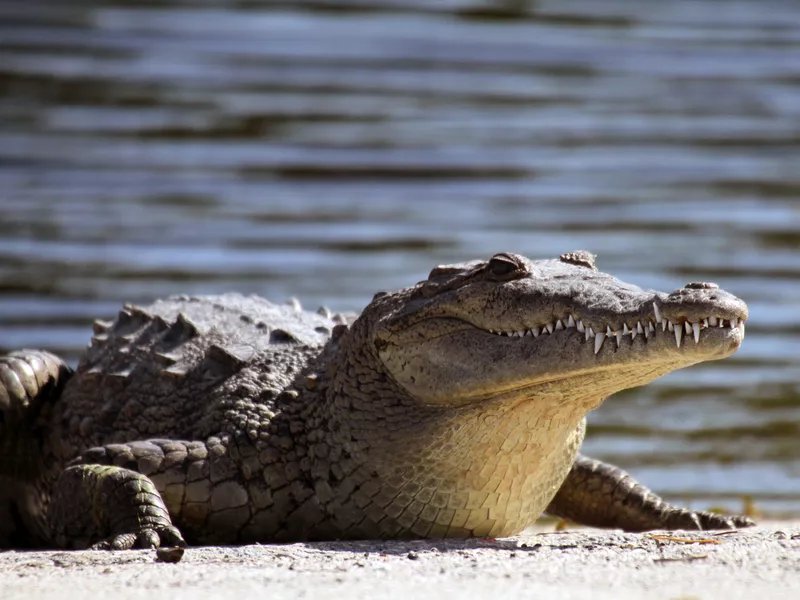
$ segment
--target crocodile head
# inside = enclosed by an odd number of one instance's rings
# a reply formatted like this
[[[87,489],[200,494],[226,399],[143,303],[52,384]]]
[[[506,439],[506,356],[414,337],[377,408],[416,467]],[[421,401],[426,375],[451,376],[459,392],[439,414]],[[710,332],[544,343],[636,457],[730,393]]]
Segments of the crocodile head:
[[[445,536],[499,536],[515,534],[533,522],[551,501],[570,469],[582,440],[584,416],[614,392],[646,383],[677,368],[730,355],[743,341],[746,304],[710,283],[691,283],[669,294],[643,290],[597,270],[592,254],[574,251],[555,260],[534,261],[504,252],[486,261],[433,268],[428,279],[407,290],[377,295],[350,329],[343,328],[327,348],[336,357],[325,372],[330,378],[328,406],[340,409],[331,420],[329,440],[347,460],[348,469],[359,468],[359,507],[375,502],[374,512],[382,519],[373,526],[386,535]],[[337,519],[353,519],[345,505]]]
[[[663,374],[698,362],[723,358],[735,352],[743,340],[747,308],[742,301],[711,283],[691,283],[668,294],[630,285],[598,270],[592,254],[577,250],[554,260],[533,261],[513,253],[499,253],[487,261],[437,267],[400,303],[376,306],[382,314],[374,322],[373,332],[381,361],[396,382],[413,397],[429,405],[462,406],[496,398],[506,400],[550,397],[553,404],[570,403],[586,413],[615,391],[647,383]]]

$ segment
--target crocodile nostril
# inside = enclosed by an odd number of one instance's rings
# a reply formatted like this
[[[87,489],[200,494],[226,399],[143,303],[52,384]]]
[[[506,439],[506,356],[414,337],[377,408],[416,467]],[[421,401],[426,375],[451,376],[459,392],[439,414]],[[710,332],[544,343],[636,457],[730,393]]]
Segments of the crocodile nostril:
[[[683,287],[686,289],[718,289],[719,287],[717,284],[709,282],[690,282]]]

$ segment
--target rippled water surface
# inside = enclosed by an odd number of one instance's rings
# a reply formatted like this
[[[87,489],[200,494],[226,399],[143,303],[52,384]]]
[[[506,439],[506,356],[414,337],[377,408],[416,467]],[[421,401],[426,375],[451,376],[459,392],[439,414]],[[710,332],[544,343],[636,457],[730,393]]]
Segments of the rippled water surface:
[[[5,1],[0,3],[0,348],[45,347],[77,360],[94,317],[112,317],[122,301],[143,302],[171,293],[249,292],[277,300],[296,295],[307,306],[359,311],[375,291],[413,285],[436,264],[485,257],[503,249],[543,258],[581,247],[599,254],[600,268],[639,285],[670,291],[690,281],[712,280],[748,301],[751,313],[744,345],[736,357],[683,371],[614,398],[592,415],[587,452],[617,461],[657,488],[701,506],[724,505],[739,509],[746,494],[767,511],[800,513],[800,4],[792,2],[570,2],[516,2],[327,0],[316,2]]]

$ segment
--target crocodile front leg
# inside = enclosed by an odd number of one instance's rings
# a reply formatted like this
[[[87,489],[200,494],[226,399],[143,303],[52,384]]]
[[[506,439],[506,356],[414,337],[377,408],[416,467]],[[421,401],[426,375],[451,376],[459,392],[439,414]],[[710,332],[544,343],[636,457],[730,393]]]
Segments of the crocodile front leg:
[[[728,516],[702,511],[693,511],[671,505],[632,478],[629,474],[617,467],[582,455],[578,455],[566,479],[546,510],[548,514],[564,518],[584,525],[606,528],[620,528],[627,531],[645,531],[657,529],[674,530],[681,529],[692,530],[728,529],[755,525],[752,520],[744,516]]]
[[[136,547],[157,547],[161,545],[186,545],[180,533],[173,525],[168,512],[158,492],[150,479],[132,470],[111,466],[93,464],[71,466],[61,474],[56,484],[47,515],[52,539],[60,548],[89,548],[121,550]]]
[[[57,481],[48,514],[48,519],[53,541],[61,547],[89,547],[119,549],[186,544],[173,519],[193,540],[214,541],[220,543],[235,541],[238,529],[251,515],[244,488],[236,485],[237,472],[224,444],[217,438],[211,438],[206,442],[193,441],[152,440],[109,445],[88,450],[75,464],[64,471]]]

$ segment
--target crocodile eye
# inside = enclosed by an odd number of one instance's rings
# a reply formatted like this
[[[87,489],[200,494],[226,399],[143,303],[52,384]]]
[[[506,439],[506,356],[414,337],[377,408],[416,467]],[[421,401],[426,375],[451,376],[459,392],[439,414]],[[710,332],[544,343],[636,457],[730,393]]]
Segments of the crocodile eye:
[[[488,264],[488,270],[491,275],[495,277],[504,279],[516,274],[520,267],[519,263],[513,256],[503,253],[495,255],[491,258]]]

